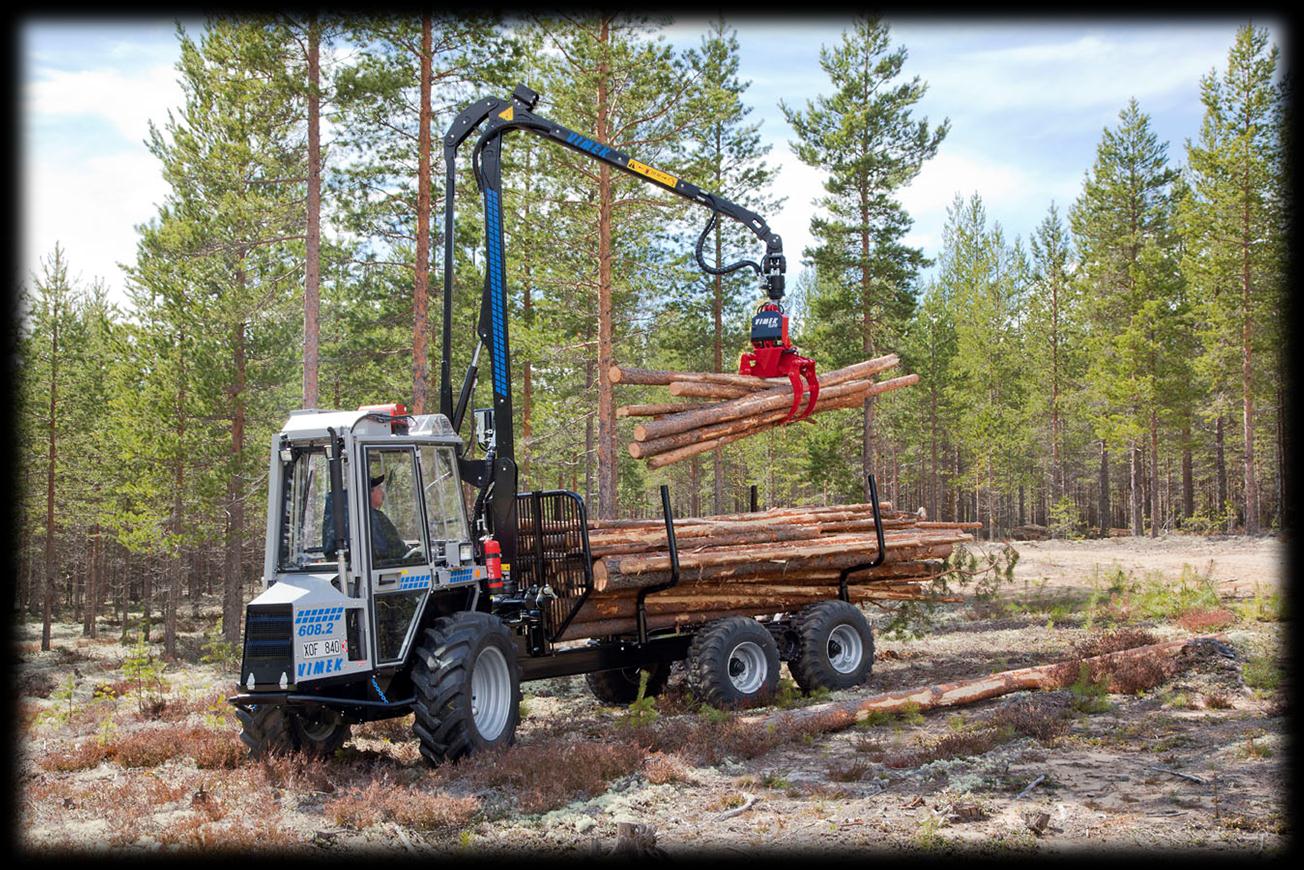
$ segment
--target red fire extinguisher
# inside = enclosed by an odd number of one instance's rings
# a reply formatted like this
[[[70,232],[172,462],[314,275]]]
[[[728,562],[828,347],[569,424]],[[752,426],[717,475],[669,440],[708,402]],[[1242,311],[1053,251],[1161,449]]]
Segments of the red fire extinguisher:
[[[499,589],[503,587],[500,544],[493,537],[486,537],[483,541],[488,580],[487,586],[492,589]]]

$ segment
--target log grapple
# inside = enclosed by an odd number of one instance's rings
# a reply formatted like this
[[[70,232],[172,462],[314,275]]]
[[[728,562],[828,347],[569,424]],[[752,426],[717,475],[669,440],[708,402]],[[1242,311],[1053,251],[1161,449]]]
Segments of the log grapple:
[[[819,395],[819,384],[815,371],[815,361],[799,354],[789,338],[788,317],[778,302],[772,300],[762,304],[752,320],[750,339],[754,350],[741,354],[738,373],[763,378],[788,377],[792,385],[793,401],[784,423],[793,422],[804,419],[812,413]],[[798,413],[804,390],[807,396],[805,407]]]

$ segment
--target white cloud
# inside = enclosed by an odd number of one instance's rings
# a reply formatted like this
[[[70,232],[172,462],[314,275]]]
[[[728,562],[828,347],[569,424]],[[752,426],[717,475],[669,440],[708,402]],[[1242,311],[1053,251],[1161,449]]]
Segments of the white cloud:
[[[771,229],[783,238],[785,256],[788,261],[790,273],[795,273],[805,247],[811,244],[810,222],[817,210],[812,200],[823,194],[824,172],[801,162],[784,143],[778,143],[770,153],[771,162],[781,169],[773,186],[774,193],[787,198],[783,206],[775,215],[764,215]]]
[[[1158,51],[1155,41],[1142,37],[1119,39],[1086,34],[1073,39],[1037,42],[1010,47],[947,54],[944,60],[915,68],[929,84],[930,94],[943,95],[948,106],[979,107],[984,111],[1048,109],[1053,111],[1103,109],[1116,112],[1133,96],[1146,108],[1146,103],[1193,91],[1200,77],[1225,58],[1226,45],[1203,34],[1180,35]]]
[[[25,168],[23,190],[25,223],[23,277],[37,270],[41,258],[48,256],[57,240],[65,250],[74,275],[78,274],[87,281],[97,276],[104,278],[115,301],[125,302],[124,277],[116,263],[134,258],[136,240],[135,225],[152,217],[167,191],[157,160],[142,149],[70,160],[60,151],[33,155]]]
[[[92,118],[108,122],[133,144],[146,138],[149,119],[161,124],[167,106],[181,105],[182,95],[175,70],[169,65],[159,64],[135,70],[100,68],[88,70],[70,71],[46,67],[36,69],[25,85],[23,110],[30,124],[52,119]]]

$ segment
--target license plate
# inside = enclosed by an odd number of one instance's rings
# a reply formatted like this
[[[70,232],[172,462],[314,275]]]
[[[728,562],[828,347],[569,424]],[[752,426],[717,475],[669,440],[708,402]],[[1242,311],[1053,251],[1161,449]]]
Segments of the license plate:
[[[309,659],[330,656],[338,656],[342,654],[342,640],[322,640],[303,643],[303,653],[302,658]]]

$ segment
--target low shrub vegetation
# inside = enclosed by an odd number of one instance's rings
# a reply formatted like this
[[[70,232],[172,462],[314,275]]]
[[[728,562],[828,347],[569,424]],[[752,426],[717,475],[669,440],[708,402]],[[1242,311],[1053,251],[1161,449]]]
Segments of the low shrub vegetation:
[[[325,803],[323,813],[336,824],[355,829],[363,829],[382,822],[392,822],[409,829],[431,832],[448,832],[462,829],[481,811],[480,801],[474,797],[458,797],[437,791],[433,792],[394,784],[386,778],[375,781],[367,788],[351,788]]]
[[[479,754],[434,769],[432,779],[439,784],[457,783],[473,789],[500,787],[515,793],[520,811],[531,814],[546,812],[578,799],[590,798],[604,792],[612,780],[638,770],[643,762],[644,752],[637,742],[628,739],[604,741],[575,736],[519,743],[501,751]]]
[[[190,758],[199,768],[234,768],[246,757],[247,751],[235,732],[218,732],[206,728],[177,725],[167,725],[160,727],[147,727],[121,733],[112,730],[105,735],[84,739],[69,749],[54,752],[42,758],[42,765],[50,771],[70,771],[92,768],[107,760],[126,768],[153,768],[175,758]]]

